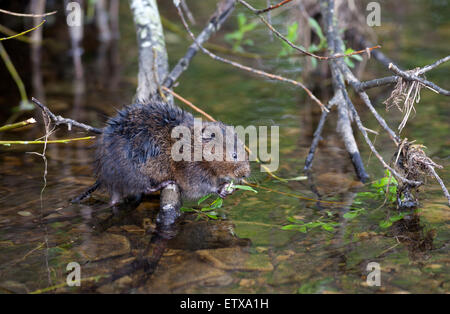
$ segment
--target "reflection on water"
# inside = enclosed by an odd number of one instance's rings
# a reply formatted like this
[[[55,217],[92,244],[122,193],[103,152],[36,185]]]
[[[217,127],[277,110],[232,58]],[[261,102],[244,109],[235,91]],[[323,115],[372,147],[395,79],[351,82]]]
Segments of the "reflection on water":
[[[297,292],[304,293],[329,292],[448,292],[448,263],[449,213],[438,185],[432,182],[420,193],[421,208],[386,228],[380,228],[380,222],[396,215],[393,206],[381,206],[383,200],[361,199],[357,193],[368,189],[355,178],[353,168],[331,122],[326,128],[313,165],[313,176],[307,181],[277,182],[258,172],[255,164],[252,180],[284,194],[262,190],[257,194],[239,191],[225,200],[221,221],[198,219],[197,214],[184,214],[174,229],[163,230],[156,225],[156,217],[159,207],[158,196],[149,197],[139,204],[130,203],[114,212],[109,206],[107,196],[99,192],[83,204],[69,204],[69,200],[92,184],[92,142],[49,146],[47,150],[48,164],[47,183],[40,199],[44,181],[43,158],[26,152],[41,151],[42,147],[3,147],[0,156],[0,292],[39,292],[63,292],[131,292],[146,293],[177,292],[210,293]],[[300,175],[320,112],[296,90],[286,86],[257,79],[198,55],[175,90],[217,118],[233,125],[280,125],[280,177],[293,178]],[[122,39],[86,49],[83,59],[84,75],[77,75],[70,56],[41,64],[33,62],[33,95],[42,97],[53,111],[101,127],[107,116],[131,100],[135,90],[137,65],[132,22],[121,26]],[[405,136],[426,144],[430,157],[447,169],[450,165],[448,106],[443,98],[424,90],[418,112],[405,129]],[[393,56],[404,64],[415,64],[418,52],[409,55],[410,47],[429,51],[420,65],[442,57],[440,44],[423,46],[416,37],[425,38],[429,31],[407,37],[397,50],[405,54]],[[331,221],[340,224],[332,231],[316,228],[306,233],[280,228],[288,223],[287,216],[306,222]],[[99,279],[83,281],[80,288],[65,287],[67,264],[73,260],[81,264],[82,278]],[[382,287],[368,287],[365,280],[368,262],[380,262],[382,273]],[[373,179],[382,176],[381,168],[361,142],[363,159]],[[187,44],[168,35],[169,53],[173,63],[182,55]],[[42,135],[43,129],[32,127],[18,132],[10,132],[2,136],[13,139],[36,138]],[[384,46],[395,47],[396,41],[387,35],[394,24],[387,22],[379,31]],[[394,151],[387,139],[380,137],[376,141],[388,160]],[[447,87],[449,82],[445,71],[437,70],[432,78]],[[62,128],[53,137],[75,137],[82,132],[68,132]],[[363,208],[365,213],[347,220],[343,214]],[[291,196],[293,194],[313,199],[321,198],[338,203],[320,203]],[[448,43],[448,26],[420,26],[437,28]],[[401,114],[393,113],[388,116],[389,123],[397,126]],[[368,128],[377,128],[369,115],[362,114]],[[372,94],[380,105],[387,96]],[[444,182],[449,182],[449,171],[441,171]],[[131,21],[129,13],[121,11],[121,19]],[[47,45],[39,53],[52,55]],[[170,15],[170,10],[163,8],[164,14]],[[410,9],[411,17],[418,13]]]

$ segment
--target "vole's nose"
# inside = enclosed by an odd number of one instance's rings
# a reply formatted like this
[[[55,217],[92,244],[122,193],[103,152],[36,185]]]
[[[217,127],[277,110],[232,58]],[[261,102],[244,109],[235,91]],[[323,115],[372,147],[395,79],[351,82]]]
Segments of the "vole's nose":
[[[250,176],[251,172],[250,165],[247,163],[241,167],[240,176],[242,178],[246,178]]]

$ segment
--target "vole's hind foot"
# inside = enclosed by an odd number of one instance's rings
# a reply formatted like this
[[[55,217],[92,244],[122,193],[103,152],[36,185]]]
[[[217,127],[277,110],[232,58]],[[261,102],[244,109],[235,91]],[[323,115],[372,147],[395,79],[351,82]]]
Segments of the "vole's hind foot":
[[[156,192],[166,187],[171,184],[176,184],[175,181],[169,180],[161,183],[155,187],[153,188],[147,188],[145,192],[147,194],[151,193]]]
[[[98,182],[96,182],[85,191],[83,193],[71,200],[70,199],[70,203],[79,203],[83,200],[88,197],[96,190],[97,190],[100,185],[100,183]]]

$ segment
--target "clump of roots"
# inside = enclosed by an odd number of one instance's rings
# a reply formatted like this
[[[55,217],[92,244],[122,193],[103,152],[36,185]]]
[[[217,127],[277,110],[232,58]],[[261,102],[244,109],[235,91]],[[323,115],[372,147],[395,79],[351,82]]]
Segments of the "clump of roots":
[[[420,103],[420,92],[424,85],[419,82],[415,81],[409,81],[402,79],[404,78],[399,77],[396,85],[394,89],[391,93],[390,97],[383,102],[386,106],[386,110],[388,111],[394,107],[404,114],[403,119],[398,128],[400,133],[405,126],[412,112],[416,112],[414,105],[414,103]],[[421,68],[416,68],[416,69],[408,71],[407,72],[412,75],[416,75],[416,72]]]
[[[424,181],[429,176],[435,177],[440,184],[442,181],[438,176],[434,168],[442,168],[442,166],[437,164],[427,156],[423,150],[424,146],[419,144],[414,144],[404,140],[397,153],[394,168],[407,179],[413,181]],[[399,186],[397,192],[397,204],[399,208],[412,208],[418,206],[416,195],[418,191],[418,187],[404,182],[399,182]],[[441,187],[443,187],[444,193],[446,192],[445,185],[444,187],[442,182]]]
[[[412,260],[428,259],[430,256],[430,252],[433,248],[433,240],[436,235],[436,231],[433,229],[426,231],[420,221],[420,216],[415,213],[414,214],[408,215],[405,218],[398,221],[393,224],[392,230],[394,237],[408,249],[409,255]]]

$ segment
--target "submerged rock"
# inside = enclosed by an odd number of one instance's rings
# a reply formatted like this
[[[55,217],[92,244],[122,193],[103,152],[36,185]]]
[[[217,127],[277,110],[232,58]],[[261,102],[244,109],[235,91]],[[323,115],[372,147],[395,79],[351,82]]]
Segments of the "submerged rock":
[[[104,233],[99,235],[93,236],[85,240],[85,241],[78,249],[78,253],[87,260],[92,261],[97,261],[117,256],[123,255],[129,253],[131,248],[129,240],[125,236],[107,233]]]

